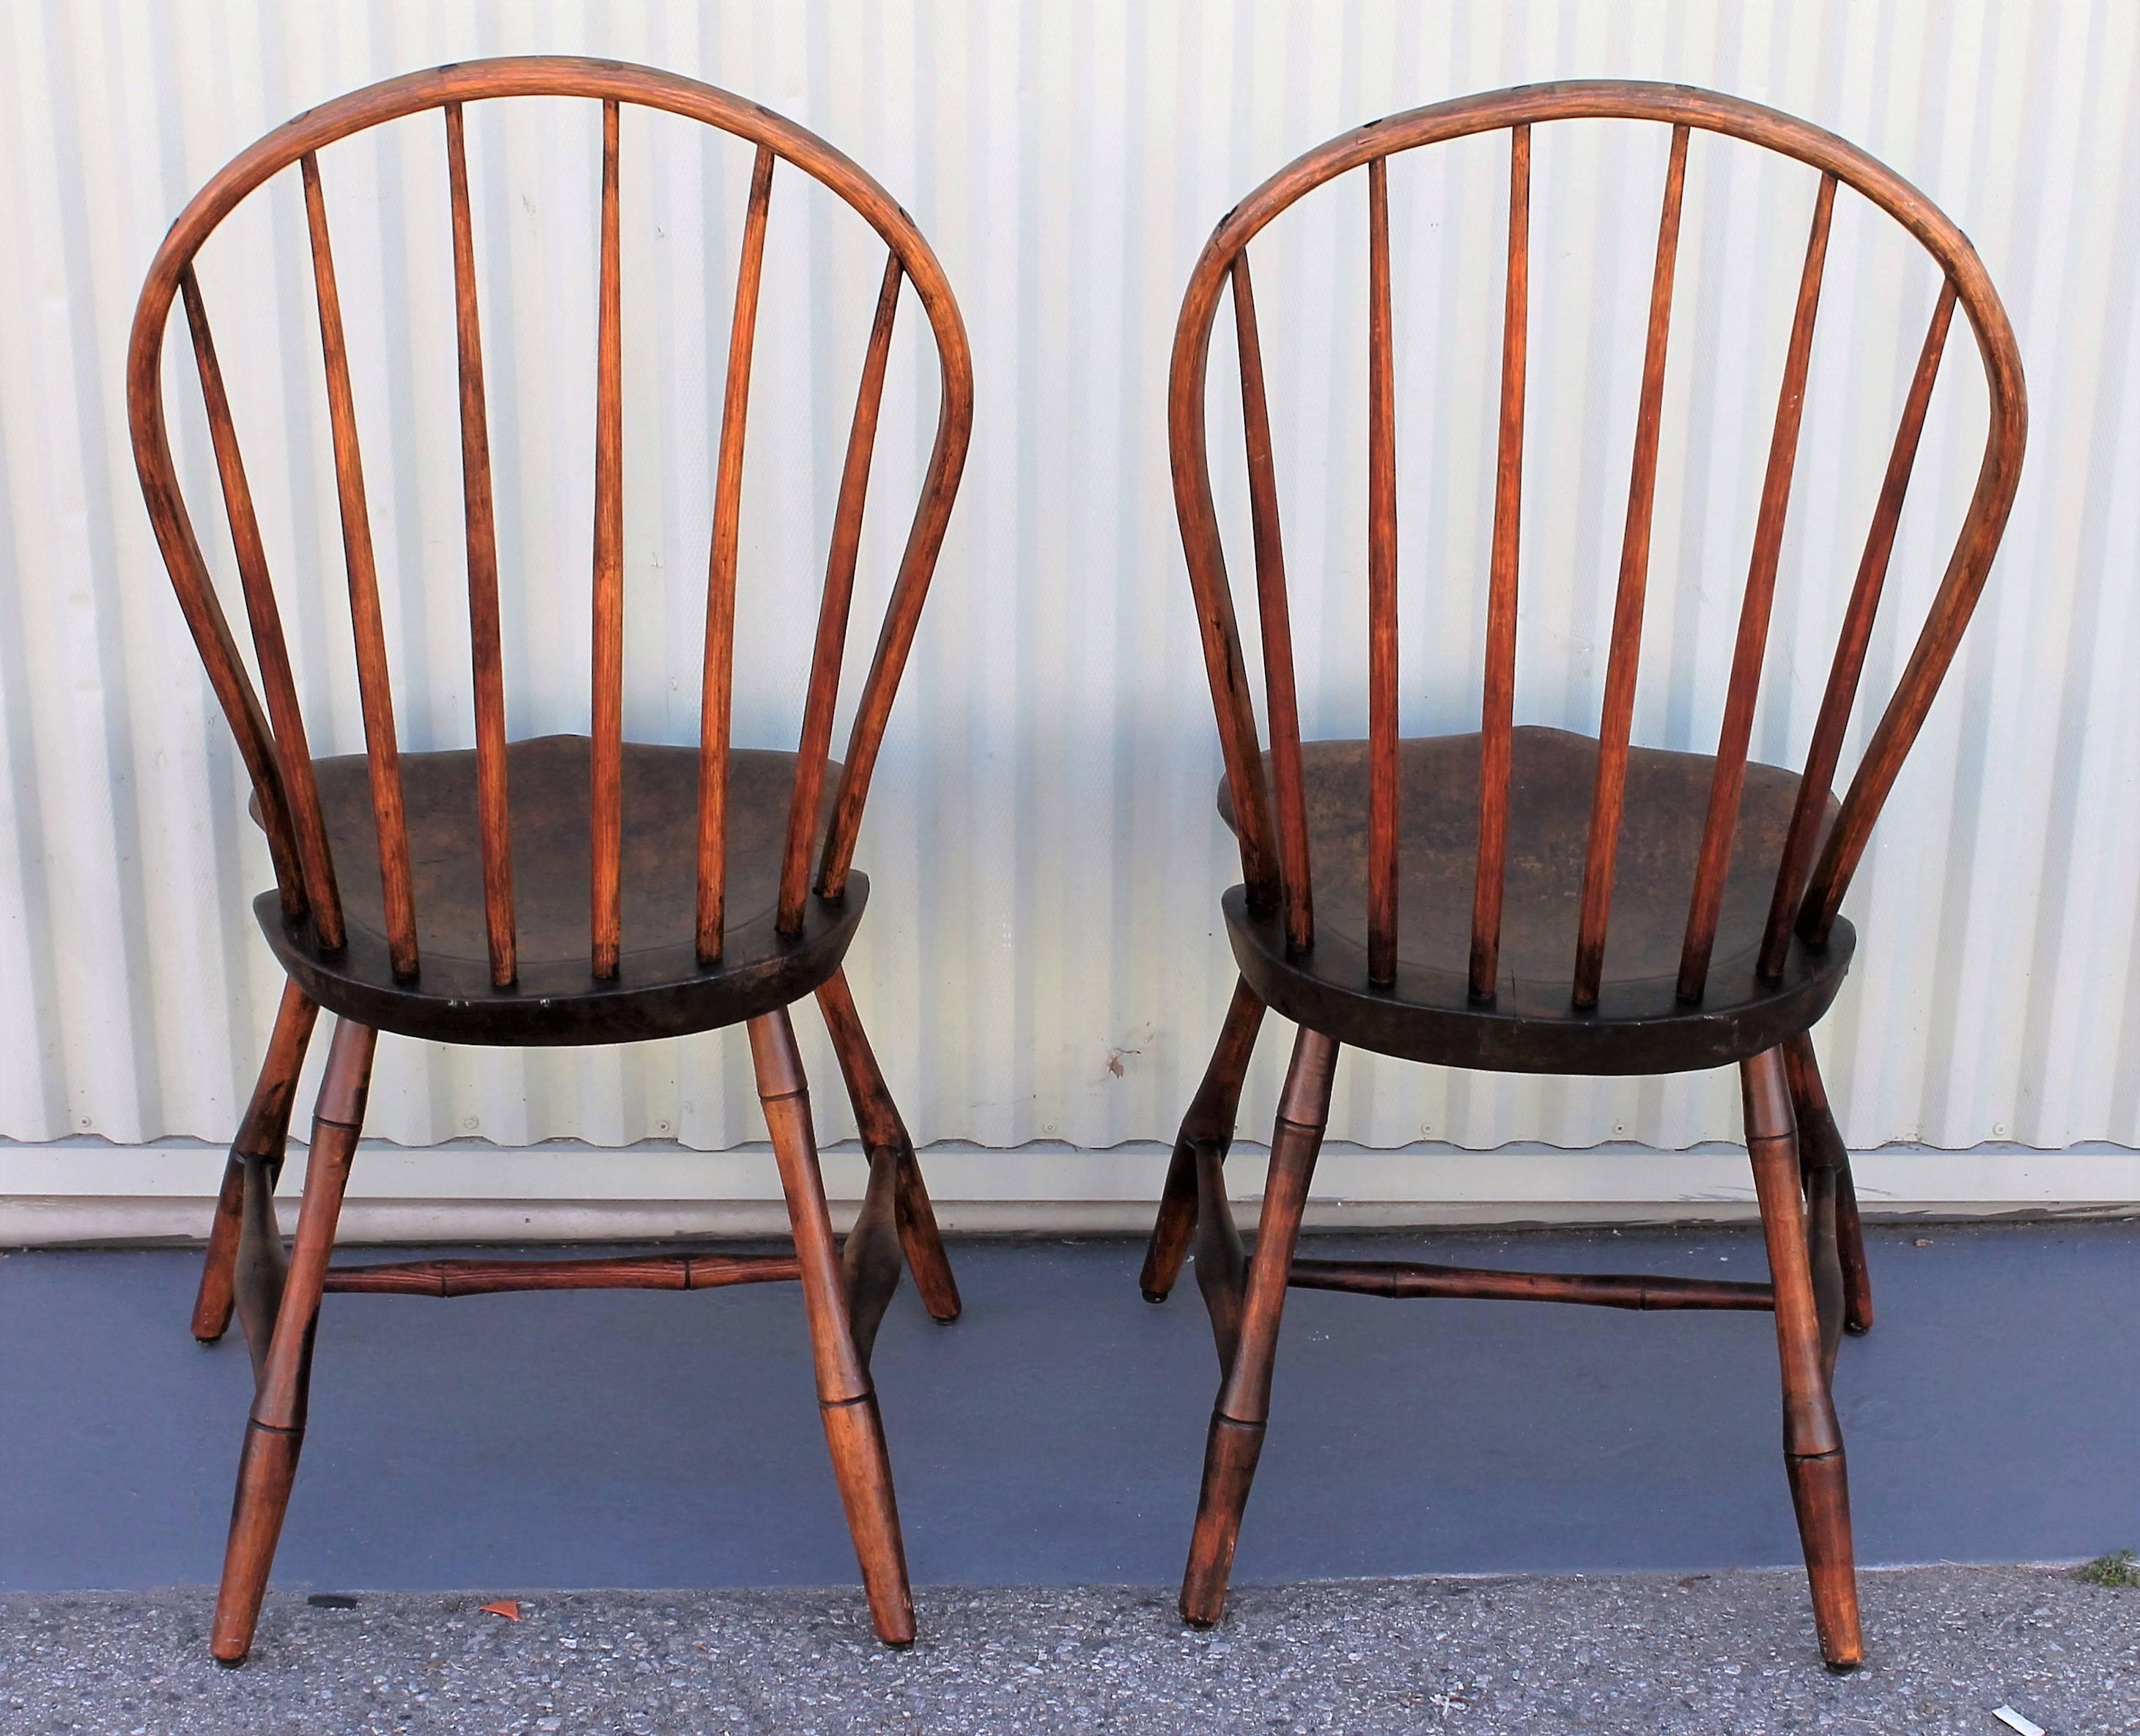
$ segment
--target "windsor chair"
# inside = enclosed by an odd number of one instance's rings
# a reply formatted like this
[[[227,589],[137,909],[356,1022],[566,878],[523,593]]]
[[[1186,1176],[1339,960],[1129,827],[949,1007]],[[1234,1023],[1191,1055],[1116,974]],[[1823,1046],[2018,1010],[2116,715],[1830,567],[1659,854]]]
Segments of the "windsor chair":
[[[1814,125],[1744,101],[1676,86],[1598,81],[1522,87],[1411,110],[1335,138],[1274,175],[1223,218],[1195,266],[1177,322],[1168,392],[1172,481],[1225,763],[1219,806],[1239,841],[1244,880],[1222,901],[1239,979],[1207,1072],[1180,1127],[1140,1282],[1150,1300],[1164,1300],[1192,1243],[1222,1366],[1180,1609],[1194,1625],[1217,1621],[1266,1424],[1282,1307],[1288,1285],[1391,1297],[1463,1297],[1773,1312],[1781,1366],[1785,1458],[1824,1659],[1840,1668],[1862,1660],[1843,1446],[1829,1388],[1840,1332],[1869,1329],[1873,1312],[1848,1157],[1828,1107],[1809,1032],[1836,996],[1856,940],[1838,907],[1982,587],[2012,502],[2026,433],[2023,373],[2007,317],[1968,240],[1922,194],[1863,152]],[[1736,1064],[1770,1273],[1768,1283],[1529,1273],[1294,1257],[1342,1045],[1445,1066],[1532,1072],[1654,1074]],[[1513,724],[1529,267],[1529,189],[1533,127],[1569,118],[1631,118],[1671,128],[1602,718],[1595,737]],[[1630,745],[1674,273],[1687,155],[1696,132],[1779,151],[1819,173],[1716,753],[1696,755]],[[1477,733],[1400,740],[1397,696],[1397,520],[1387,165],[1399,152],[1503,129],[1510,135],[1504,309],[1481,727]],[[1247,246],[1279,213],[1324,184],[1363,168],[1368,218],[1367,740],[1301,741],[1271,435]],[[1941,279],[1848,605],[1805,764],[1798,774],[1747,758],[1832,216],[1844,186],[1897,221],[1933,258]],[[1931,392],[1957,306],[1974,331],[1989,385],[1989,433],[1976,488],[1921,635],[1840,804],[1831,792]],[[1260,746],[1211,490],[1205,429],[1206,373],[1220,295],[1230,296],[1238,347],[1269,748]],[[1278,1112],[1254,1258],[1245,1258],[1227,1205],[1223,1169],[1249,1060],[1267,1008],[1299,1026]]]
[[[572,1287],[690,1288],[799,1279],[823,1425],[878,1636],[903,1645],[915,1631],[891,1474],[868,1366],[873,1338],[905,1259],[931,1313],[951,1320],[960,1305],[910,1140],[866,1037],[842,968],[869,890],[851,863],[873,766],[945,529],[969,443],[973,392],[969,344],[945,272],[910,218],[873,179],[822,140],[744,99],[658,70],[578,58],[527,57],[456,64],[390,80],[313,108],[258,141],[208,183],[180,214],[151,264],[133,327],[127,382],[134,450],[151,520],[181,605],[245,763],[277,878],[254,911],[288,979],[258,1086],[231,1150],[194,1317],[195,1336],[213,1341],[238,1311],[257,1377],[210,1645],[218,1660],[241,1663],[248,1651],[303,1438],[314,1328],[323,1290],[441,1296]],[[744,1022],[794,1238],[793,1254],[329,1265],[380,1031],[464,1044],[614,1043]],[[506,740],[498,575],[463,105],[527,95],[598,102],[601,145],[590,735]],[[473,752],[400,751],[319,150],[361,130],[434,109],[441,114],[450,213],[475,738]],[[620,111],[629,103],[697,120],[755,147],[729,345],[714,493],[699,742],[695,749],[624,741]],[[730,747],[738,525],[753,336],[774,171],[783,162],[830,189],[879,234],[888,248],[839,485],[798,750],[776,753]],[[366,753],[311,758],[270,573],[193,260],[238,204],[294,164],[301,172],[321,332]],[[910,284],[930,325],[942,376],[936,439],[842,764],[829,756],[866,493],[897,307]],[[264,712],[218,601],[173,468],[162,395],[163,340],[174,297],[183,303],[265,699]],[[842,1248],[829,1223],[790,1004],[814,993],[826,1020],[871,1160],[866,1204]],[[319,1009],[336,1014],[292,1250],[286,1257],[272,1209],[297,1076]]]

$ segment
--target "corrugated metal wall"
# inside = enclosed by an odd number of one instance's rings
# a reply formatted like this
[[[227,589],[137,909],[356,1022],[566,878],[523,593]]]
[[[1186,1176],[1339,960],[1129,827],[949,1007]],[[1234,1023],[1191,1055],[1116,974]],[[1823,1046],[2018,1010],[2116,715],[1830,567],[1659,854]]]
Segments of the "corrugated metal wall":
[[[2124,3],[808,6],[375,4],[0,7],[0,1135],[228,1135],[274,994],[247,895],[268,880],[242,778],[146,529],[127,448],[123,347],[135,294],[163,227],[237,150],[289,113],[390,72],[481,53],[577,50],[662,64],[758,98],[869,165],[915,215],[946,265],[971,328],[980,394],[972,462],[915,661],[896,714],[860,858],[876,883],[855,988],[910,1123],[922,1139],[1169,1137],[1231,983],[1216,892],[1236,876],[1212,809],[1218,759],[1166,482],[1163,370],[1190,262],[1214,220],[1289,157],[1341,128],[1450,94],[1563,75],[1661,77],[1716,86],[1804,114],[1914,178],[1971,233],[2001,287],[2021,339],[2034,434],[2022,496],[1972,638],[1892,803],[1850,906],[1868,942],[1825,1035],[1853,1144],[2140,1141],[2140,9]],[[508,700],[514,731],[584,728],[597,116],[587,105],[472,112],[470,135],[508,579]],[[1661,131],[1593,123],[1539,135],[1519,716],[1591,728],[1600,688],[1664,140]],[[1637,739],[1712,742],[1813,181],[1697,136],[1687,206]],[[323,156],[366,439],[405,743],[470,739],[442,137],[428,115]],[[748,150],[642,115],[626,120],[628,727],[690,740],[708,483]],[[1404,159],[1394,174],[1407,728],[1464,728],[1475,718],[1490,488],[1504,146],[1483,140]],[[751,438],[739,739],[788,737],[841,444],[880,253],[842,210],[789,174],[776,190]],[[1362,719],[1364,224],[1357,184],[1327,189],[1257,247],[1309,728],[1355,733]],[[1838,216],[1755,753],[1803,753],[1879,467],[1934,287],[1928,265],[1885,221],[1847,194]],[[218,235],[202,265],[321,752],[360,746],[315,327],[293,171]],[[760,1135],[741,1042],[716,1037],[577,1055],[383,1048],[372,1130],[411,1143],[471,1135],[719,1146]],[[1372,1145],[1638,1139],[1662,1147],[1736,1132],[1725,1077],[1639,1084],[1470,1077],[1352,1062],[1333,1133]],[[1973,354],[1957,343],[1907,521],[1872,675],[1890,678],[1958,522],[1982,437]],[[880,608],[935,412],[910,320],[896,359],[864,555],[865,596]],[[172,374],[186,478],[229,576],[190,372]],[[1228,361],[1216,366],[1222,510],[1240,527]],[[1283,1044],[1268,1041],[1249,1113],[1268,1117]]]

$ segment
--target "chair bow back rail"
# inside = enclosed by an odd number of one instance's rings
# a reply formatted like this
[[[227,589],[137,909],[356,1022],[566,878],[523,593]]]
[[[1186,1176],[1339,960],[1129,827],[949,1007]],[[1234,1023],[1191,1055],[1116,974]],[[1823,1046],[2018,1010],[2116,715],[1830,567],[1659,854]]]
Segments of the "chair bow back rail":
[[[127,365],[132,440],[149,513],[184,615],[245,764],[277,881],[255,908],[288,980],[265,1065],[228,1162],[193,1325],[204,1341],[220,1336],[235,1305],[247,1329],[258,1377],[211,1649],[233,1663],[248,1651],[302,1438],[314,1318],[322,1289],[442,1295],[587,1286],[687,1288],[799,1277],[815,1349],[819,1398],[878,1633],[896,1643],[914,1633],[903,1554],[866,1359],[904,1255],[932,1312],[949,1320],[960,1305],[909,1139],[865,1037],[841,964],[868,893],[852,858],[871,774],[943,540],[969,444],[974,390],[967,336],[943,268],[910,218],[874,179],[822,139],[743,98],[652,68],[562,56],[464,62],[388,81],[309,110],[240,154],[186,205],[154,258],[137,307]],[[330,1269],[326,1265],[380,1029],[444,1041],[523,1044],[607,1042],[712,1029],[746,1022],[797,1240],[793,1256],[674,1255],[617,1260],[444,1263]],[[600,175],[589,735],[508,743],[500,635],[501,589],[465,131],[469,105],[528,96],[578,97],[598,105]],[[474,712],[474,753],[402,752],[320,152],[352,133],[429,111],[439,115],[449,210]],[[702,122],[753,149],[713,488],[699,738],[695,748],[626,743],[623,727],[623,449],[621,110],[630,104]],[[730,741],[739,528],[759,278],[781,169],[827,188],[881,237],[886,251],[837,490],[801,728],[794,753],[739,750]],[[240,202],[294,166],[302,184],[366,746],[362,759],[314,760],[195,254]],[[830,757],[871,460],[900,303],[912,288],[940,367],[937,431],[842,762]],[[218,597],[171,456],[164,405],[164,346],[174,302],[182,305],[260,680],[256,691]],[[825,1014],[872,1164],[867,1202],[843,1252],[832,1240],[788,1005],[814,993]],[[336,1013],[294,1252],[282,1252],[271,1206],[298,1073],[319,1008]]]
[[[1179,1135],[1141,1283],[1153,1301],[1167,1294],[1193,1238],[1224,1371],[1181,1607],[1193,1622],[1216,1620],[1267,1410],[1272,1356],[1286,1282],[1388,1296],[1497,1296],[1620,1305],[1773,1309],[1784,1362],[1787,1453],[1825,1655],[1841,1665],[1861,1655],[1842,1456],[1827,1380],[1843,1322],[1866,1329],[1872,1313],[1849,1173],[1808,1036],[1840,986],[1855,940],[1838,908],[1982,589],[2014,498],[2025,437],[2024,376],[2010,327],[1985,268],[1962,233],[1917,189],[1855,146],[1805,121],[1736,99],[1676,86],[1593,81],[1523,87],[1424,107],[1361,127],[1308,153],[1249,194],[1221,220],[1193,269],[1176,328],[1167,398],[1173,488],[1224,757],[1222,810],[1238,837],[1244,880],[1223,901],[1241,978],[1209,1070]],[[1772,1269],[1770,1285],[1478,1272],[1292,1258],[1341,1044],[1442,1064],[1520,1072],[1647,1074],[1737,1064]],[[1531,163],[1556,120],[1612,117],[1669,128],[1610,644],[1595,737],[1514,726],[1531,273]],[[1683,196],[1696,139],[1764,146],[1812,171],[1812,206],[1715,754],[1666,753],[1631,743]],[[1476,735],[1401,741],[1398,723],[1398,517],[1387,177],[1401,153],[1493,130],[1509,138],[1502,336],[1480,726]],[[1281,212],[1344,177],[1367,206],[1367,740],[1302,743],[1268,399],[1249,263],[1250,244]],[[1749,763],[1749,752],[1836,203],[1848,191],[1888,215],[1929,254],[1938,277],[1805,759],[1799,772]],[[1989,393],[1981,468],[1923,625],[1839,805],[1831,795],[1932,392],[1957,310],[1975,337]],[[1230,300],[1239,365],[1268,748],[1262,743],[1220,537],[1205,435],[1209,362],[1222,297]],[[1245,1261],[1225,1203],[1222,1170],[1246,1068],[1266,1007],[1299,1024],[1253,1264]]]

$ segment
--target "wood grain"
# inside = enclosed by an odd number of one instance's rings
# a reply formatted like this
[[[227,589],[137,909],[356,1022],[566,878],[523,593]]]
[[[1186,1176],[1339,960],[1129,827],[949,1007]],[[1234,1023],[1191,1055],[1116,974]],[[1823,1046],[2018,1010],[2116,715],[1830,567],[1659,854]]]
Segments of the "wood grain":
[[[1837,183],[1832,174],[1820,180],[1799,289],[1760,504],[1712,781],[1678,978],[1678,994],[1687,1002],[1701,999],[1713,951],[1726,872],[1743,787],[1803,415],[1804,397]]]
[[[733,314],[716,473],[700,715],[701,778],[698,850],[698,953],[702,964],[716,964],[722,957],[725,917],[727,787],[731,719],[737,547],[749,382],[774,157],[770,147],[761,145],[755,160],[744,225]]]
[[[865,503],[903,272],[896,253],[888,257],[872,323],[841,478],[798,750],[798,772],[783,858],[777,925],[784,935],[799,932],[807,892],[850,615]]]
[[[1683,123],[1672,130],[1653,275],[1627,508],[1607,663],[1572,998],[1578,1008],[1594,1007],[1598,998],[1617,848],[1646,596],[1661,426],[1661,404],[1689,135]]]
[[[1762,977],[1774,978],[1786,959],[1858,689],[1908,488],[1956,302],[1958,291],[1951,278],[1941,287],[1911,381],[1849,599],[1804,768],[1799,800],[1783,852],[1758,969]]]
[[[457,102],[444,105],[454,280],[458,375],[477,770],[478,811],[488,955],[493,986],[513,983],[518,970],[509,826],[498,563],[480,322],[468,183],[463,105]]]
[[[1727,1309],[1765,1311],[1774,1306],[1769,1284],[1633,1275],[1514,1272],[1402,1262],[1357,1262],[1295,1259],[1291,1268],[1290,1285],[1394,1298],[1436,1297],[1568,1302],[1639,1310]]]
[[[1230,277],[1239,359],[1254,567],[1271,747],[1272,786],[1286,929],[1290,946],[1303,952],[1313,943],[1313,898],[1299,743],[1299,721],[1288,594],[1268,399],[1248,254],[1244,248],[1232,262]]]
[[[301,164],[311,245],[365,734],[371,765],[379,861],[394,974],[400,979],[415,976],[419,964],[409,854],[400,777],[398,738],[346,350],[321,187],[316,158],[307,152]]]
[[[1512,127],[1500,393],[1481,728],[1478,856],[1474,885],[1470,990],[1474,999],[1490,1003],[1496,994],[1505,876],[1511,733],[1514,715],[1524,414],[1527,385],[1530,127]]]
[[[301,707],[253,498],[203,298],[190,263],[180,272],[179,284],[192,342],[250,630],[273,733],[272,750],[288,807],[285,844],[268,820],[271,844],[293,853],[299,873],[279,885],[287,916],[312,916],[322,947],[333,950],[344,944],[342,915],[332,859],[326,841]]]
[[[1388,985],[1395,978],[1399,915],[1397,828],[1398,637],[1396,584],[1397,536],[1394,389],[1386,158],[1369,161],[1368,462],[1368,706],[1371,770],[1367,881],[1368,919],[1367,973],[1371,984]]]
[[[603,103],[592,559],[591,814],[591,945],[592,975],[613,979],[620,969],[621,934],[623,592],[622,563],[622,415],[620,204],[620,108],[613,98]]]

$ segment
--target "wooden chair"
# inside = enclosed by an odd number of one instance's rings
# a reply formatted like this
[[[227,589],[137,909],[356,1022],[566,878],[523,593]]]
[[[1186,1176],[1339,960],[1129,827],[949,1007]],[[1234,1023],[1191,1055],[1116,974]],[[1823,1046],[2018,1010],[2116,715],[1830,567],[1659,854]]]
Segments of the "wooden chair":
[[[1809,1033],[1836,995],[1855,944],[1838,907],[1984,583],[2013,498],[2026,432],[2023,373],[2006,316],[1970,243],[1922,194],[1863,152],[1817,127],[1748,102],[1680,86],[1598,81],[1524,87],[1417,109],[1345,134],[1280,170],[1225,216],[1195,264],[1176,326],[1168,397],[1173,483],[1225,758],[1220,809],[1239,839],[1244,880],[1222,902],[1240,978],[1208,1071],[1180,1131],[1141,1282],[1152,1301],[1166,1296],[1192,1237],[1223,1367],[1180,1608],[1197,1626],[1220,1616],[1239,1527],[1264,1432],[1280,1313],[1288,1284],[1389,1297],[1444,1296],[1772,1311],[1782,1368],[1784,1449],[1824,1658],[1841,1668],[1862,1659],[1843,1448],[1829,1389],[1839,1332],[1868,1329],[1873,1314],[1848,1159],[1827,1104]],[[1295,1258],[1295,1245],[1342,1044],[1444,1066],[1531,1072],[1654,1074],[1736,1064],[1770,1270],[1769,1283],[1539,1274]],[[1615,611],[1598,735],[1512,726],[1524,429],[1532,128],[1558,119],[1635,118],[1671,129]],[[1685,164],[1696,130],[1794,157],[1819,174],[1716,753],[1710,757],[1630,746]],[[1481,730],[1475,735],[1399,739],[1396,506],[1387,169],[1398,152],[1504,128],[1511,138],[1505,304]],[[1275,478],[1247,244],[1281,212],[1323,183],[1363,168],[1368,215],[1368,739],[1301,743]],[[1832,211],[1843,185],[1894,218],[1931,255],[1942,274],[1801,774],[1747,761]],[[1830,793],[1934,380],[1958,304],[1974,331],[1989,384],[1989,429],[1980,478],[1925,626],[1841,804]],[[1269,748],[1260,746],[1213,502],[1205,439],[1206,370],[1220,298],[1229,291],[1239,351]],[[1249,1059],[1266,1007],[1299,1025],[1279,1106],[1254,1259],[1245,1261],[1226,1204],[1222,1170]]]
[[[219,1336],[236,1302],[257,1371],[210,1649],[227,1664],[248,1654],[302,1439],[313,1331],[323,1290],[450,1296],[508,1290],[629,1287],[678,1290],[799,1278],[823,1422],[878,1635],[904,1645],[915,1631],[890,1472],[867,1362],[903,1254],[931,1313],[949,1321],[960,1307],[910,1140],[871,1053],[841,969],[869,890],[850,866],[874,763],[944,535],[969,443],[973,394],[969,344],[944,271],[909,217],[872,178],[825,141],[747,101],[667,72],[587,59],[533,57],[464,63],[390,80],[310,110],[239,154],[183,211],[152,262],[134,323],[127,381],[134,449],[150,516],[179,600],[246,764],[277,879],[254,910],[288,980],[260,1080],[230,1155],[193,1323],[197,1337]],[[328,1266],[380,1031],[453,1042],[521,1045],[608,1043],[706,1031],[745,1022],[794,1237],[793,1254]],[[464,136],[464,104],[528,95],[598,101],[601,135],[591,736],[506,740],[486,405]],[[425,110],[440,110],[453,242],[475,738],[474,752],[400,752],[318,150],[357,131]],[[623,740],[619,115],[627,102],[699,120],[756,147],[734,315],[714,492],[699,747]],[[731,749],[730,713],[739,491],[759,277],[777,163],[830,188],[888,247],[837,498],[798,751]],[[312,759],[241,454],[192,260],[239,201],[294,164],[303,180],[367,753]],[[930,324],[942,371],[938,434],[842,766],[828,757],[869,469],[896,310],[910,283]],[[162,397],[163,341],[174,297],[183,300],[265,699],[264,713],[219,606],[174,470]],[[866,1204],[842,1250],[830,1228],[789,1005],[814,993],[824,1013],[871,1159]],[[271,1204],[300,1066],[319,1008],[336,1013],[293,1249],[285,1258]]]

